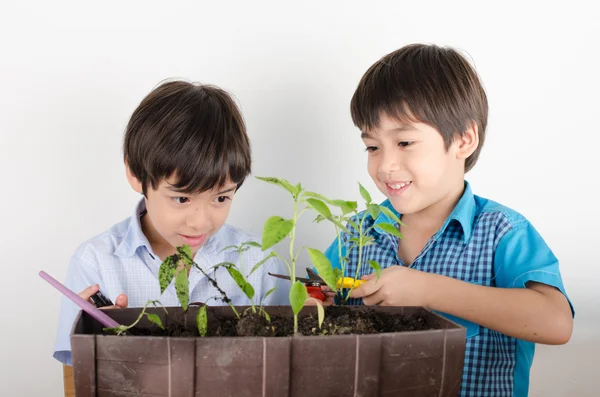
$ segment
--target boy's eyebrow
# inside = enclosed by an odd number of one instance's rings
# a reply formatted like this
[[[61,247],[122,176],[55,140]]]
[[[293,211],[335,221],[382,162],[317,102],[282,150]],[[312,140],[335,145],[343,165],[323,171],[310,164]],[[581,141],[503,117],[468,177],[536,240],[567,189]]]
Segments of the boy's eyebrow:
[[[418,130],[414,127],[410,125],[404,125],[397,127],[387,131],[393,133],[398,133],[408,131],[416,131]],[[372,135],[367,132],[362,132],[361,135],[361,139],[369,138],[367,139],[369,139],[373,138]]]
[[[172,185],[168,185],[167,188],[169,190],[178,193],[182,193],[186,192],[182,189],[179,189]],[[216,193],[214,193],[218,195],[228,193],[236,190],[237,189],[237,185],[235,186],[230,188]]]
[[[233,187],[216,193],[218,195],[228,193],[236,190],[237,189],[237,185]]]

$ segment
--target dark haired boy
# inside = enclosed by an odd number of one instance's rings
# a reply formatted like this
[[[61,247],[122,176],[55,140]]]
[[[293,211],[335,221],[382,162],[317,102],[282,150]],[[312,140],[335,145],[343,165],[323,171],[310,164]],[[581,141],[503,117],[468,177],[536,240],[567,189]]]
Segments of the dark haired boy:
[[[452,48],[416,44],[404,47],[387,55],[372,65],[362,78],[351,101],[353,123],[361,130],[368,157],[368,172],[377,186],[388,199],[382,204],[394,212],[404,224],[399,224],[382,212],[375,220],[366,212],[364,228],[375,243],[362,249],[362,264],[375,259],[384,269],[378,281],[367,264],[358,269],[358,274],[369,281],[352,292],[353,304],[404,306],[424,306],[440,312],[467,328],[466,352],[460,395],[476,397],[527,396],[535,343],[564,344],[570,339],[573,323],[573,313],[560,276],[558,260],[528,220],[513,210],[487,199],[474,195],[464,176],[476,163],[485,138],[488,110],[486,94],[475,71],[461,54]],[[349,225],[352,235],[342,235],[342,253],[349,258],[348,273],[354,275],[358,265],[358,249],[352,249],[351,239],[359,233]],[[382,222],[396,224],[404,239],[400,239],[373,226]],[[339,266],[337,240],[326,253],[334,265]],[[510,180],[498,181],[510,188]]]
[[[190,246],[196,263],[207,273],[213,273],[211,267],[221,262],[243,263],[245,271],[266,256],[259,248],[252,247],[239,258],[237,253],[221,252],[225,247],[259,239],[225,223],[235,194],[251,171],[251,149],[242,115],[229,94],[220,88],[181,81],[170,81],[159,86],[144,98],[132,115],[125,132],[124,159],[128,181],[133,189],[144,196],[135,209],[133,215],[81,245],[72,256],[65,285],[87,299],[99,289],[119,307],[143,307],[149,299],[158,300],[165,306],[179,306],[173,283],[161,295],[158,272],[163,259],[175,253],[175,247],[186,244]],[[289,285],[267,275],[267,266],[271,271],[282,272],[281,263],[274,259],[248,277],[257,297],[262,297],[270,289],[277,286],[278,290],[266,299],[266,304],[286,304]],[[71,364],[69,333],[79,308],[69,301],[63,298],[54,357],[63,363]],[[189,273],[190,302],[206,302],[220,294],[196,268]],[[235,305],[246,305],[250,302],[222,267],[216,274],[219,284]]]

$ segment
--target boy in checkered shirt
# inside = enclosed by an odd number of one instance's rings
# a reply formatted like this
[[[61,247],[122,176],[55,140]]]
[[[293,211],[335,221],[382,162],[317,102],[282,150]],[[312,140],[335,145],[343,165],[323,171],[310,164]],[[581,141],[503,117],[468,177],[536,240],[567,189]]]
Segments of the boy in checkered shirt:
[[[524,396],[528,394],[529,374],[535,343],[564,344],[571,338],[574,314],[561,280],[558,260],[532,225],[520,214],[504,206],[473,194],[463,175],[475,165],[485,138],[488,110],[486,94],[475,71],[462,55],[453,49],[427,45],[409,45],[387,55],[372,65],[362,78],[351,101],[352,119],[359,129],[368,154],[368,171],[377,186],[388,198],[383,204],[402,219],[399,225],[382,211],[375,220],[368,213],[359,214],[375,243],[363,248],[362,265],[357,273],[368,282],[353,291],[350,303],[367,305],[426,306],[467,327],[467,336],[464,368],[460,395],[478,397]],[[342,257],[348,255],[347,274],[355,275],[358,259],[358,249],[350,249],[351,239],[359,234],[350,226],[351,235],[342,235]],[[373,226],[382,222],[396,224],[403,236],[402,240]],[[336,240],[326,253],[334,265],[339,267],[338,244]],[[376,259],[384,269],[378,282],[367,263]]]

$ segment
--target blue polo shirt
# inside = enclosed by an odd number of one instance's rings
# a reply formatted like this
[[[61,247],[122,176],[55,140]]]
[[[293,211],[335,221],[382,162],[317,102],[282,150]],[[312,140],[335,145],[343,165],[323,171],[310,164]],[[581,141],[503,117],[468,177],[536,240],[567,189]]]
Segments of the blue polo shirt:
[[[466,181],[464,193],[453,211],[438,232],[431,237],[410,267],[422,271],[439,274],[479,285],[504,288],[524,288],[528,282],[538,282],[555,287],[566,295],[559,269],[559,262],[537,231],[522,215],[493,201],[473,195],[470,185]],[[467,328],[467,336],[465,358],[460,397],[477,397],[528,396],[529,374],[534,354],[535,344],[508,336],[462,319],[441,313],[447,317]],[[363,247],[363,263],[374,259],[384,268],[404,264],[398,256],[399,239],[377,228],[372,228],[367,235],[374,239],[374,244]],[[326,251],[327,256],[335,267],[340,267],[337,240]],[[358,260],[358,249],[351,249],[346,274],[355,274]],[[358,236],[358,231],[347,225],[352,235],[342,234],[342,255],[344,256],[352,243],[348,239]],[[396,223],[381,211],[376,220],[366,215],[365,230],[378,222]],[[367,264],[358,270],[359,277],[373,272]],[[381,204],[400,216],[387,199]],[[349,304],[362,304],[362,299],[351,299]]]

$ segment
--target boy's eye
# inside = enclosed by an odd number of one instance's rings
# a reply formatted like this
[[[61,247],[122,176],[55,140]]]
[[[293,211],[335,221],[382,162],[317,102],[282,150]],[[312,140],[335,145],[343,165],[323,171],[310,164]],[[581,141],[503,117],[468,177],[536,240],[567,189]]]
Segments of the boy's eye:
[[[189,202],[189,198],[185,197],[175,197],[171,198],[177,203],[180,204],[184,204],[188,202]]]
[[[408,141],[400,141],[398,144],[398,146],[402,147],[406,147],[411,145],[414,142]]]
[[[228,196],[219,196],[217,199],[218,203],[224,203],[231,198],[228,197]]]
[[[367,146],[365,150],[368,152],[373,152],[377,150],[378,148],[375,146]]]

